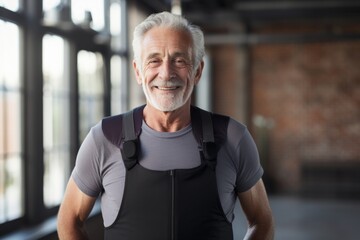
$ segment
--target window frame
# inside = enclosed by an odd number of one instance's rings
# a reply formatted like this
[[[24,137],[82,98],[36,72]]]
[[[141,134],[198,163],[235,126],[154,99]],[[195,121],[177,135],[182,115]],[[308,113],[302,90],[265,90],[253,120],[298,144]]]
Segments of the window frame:
[[[23,170],[23,198],[24,216],[0,224],[0,237],[13,233],[18,230],[43,223],[56,216],[59,206],[46,208],[43,200],[44,168],[43,129],[43,89],[42,54],[42,39],[47,33],[62,37],[68,42],[69,50],[68,76],[70,80],[70,110],[69,114],[70,122],[70,172],[74,166],[77,153],[81,143],[79,139],[79,96],[77,66],[77,53],[82,50],[100,53],[104,60],[104,117],[111,114],[111,73],[110,63],[112,56],[118,56],[128,62],[127,31],[126,0],[104,0],[105,29],[100,32],[75,26],[69,29],[54,25],[50,26],[43,24],[42,0],[20,0],[20,6],[19,11],[15,12],[0,6],[0,19],[16,24],[20,31],[20,66],[21,70],[20,77],[22,85],[22,113],[24,117],[22,122],[23,130],[22,136]],[[109,35],[109,16],[110,6],[113,1],[121,3],[121,14],[123,34],[122,36],[123,46],[120,50],[112,50],[110,42],[106,40]],[[126,67],[122,72],[123,86],[127,86],[128,71]],[[128,106],[128,96],[125,102],[121,102],[121,106]],[[126,89],[121,89],[122,93],[127,94]],[[62,2],[68,3],[68,0],[62,0]]]

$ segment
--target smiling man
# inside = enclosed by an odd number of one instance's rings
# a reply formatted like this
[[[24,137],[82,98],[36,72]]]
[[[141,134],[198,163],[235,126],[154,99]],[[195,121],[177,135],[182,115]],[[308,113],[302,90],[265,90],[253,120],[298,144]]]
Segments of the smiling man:
[[[141,57],[144,61],[138,61],[139,65],[134,60],[134,67],[139,85],[142,84],[143,90],[150,105],[162,112],[170,112],[180,108],[186,104],[188,105],[194,86],[199,80],[201,74],[202,64],[196,70],[191,62],[193,62],[192,49],[192,42],[191,35],[183,30],[175,29],[170,29],[166,27],[160,27],[151,29],[147,32],[143,39]]]
[[[249,223],[249,229],[244,239],[273,239],[273,222],[266,192],[261,177],[263,173],[254,141],[245,126],[229,117],[207,112],[191,105],[191,95],[195,85],[199,82],[203,68],[204,40],[202,31],[182,17],[164,12],[151,15],[135,28],[133,41],[134,59],[133,66],[138,82],[142,87],[148,103],[127,113],[106,118],[92,128],[79,150],[74,170],[68,184],[65,196],[60,208],[58,218],[58,230],[60,239],[85,239],[86,235],[83,225],[96,199],[100,195],[105,231],[105,239],[145,240],[233,240],[232,222],[236,200],[238,198]]]

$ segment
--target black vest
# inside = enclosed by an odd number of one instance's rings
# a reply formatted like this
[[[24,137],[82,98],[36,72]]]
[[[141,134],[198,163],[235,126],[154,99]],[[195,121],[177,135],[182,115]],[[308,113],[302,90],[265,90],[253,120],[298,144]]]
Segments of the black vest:
[[[144,105],[124,114],[107,118],[103,120],[102,126],[105,136],[114,144],[120,148],[126,170],[125,188],[121,206],[116,221],[109,227],[105,228],[105,239],[131,240],[233,240],[232,226],[225,216],[219,199],[215,172],[216,158],[219,147],[226,138],[227,126],[229,118],[207,112],[195,107],[191,107],[191,115],[193,132],[199,144],[201,160],[201,165],[191,169],[178,169],[166,171],[156,171],[147,169],[138,164],[138,153],[140,149],[138,138],[140,134],[143,117],[142,114]]]

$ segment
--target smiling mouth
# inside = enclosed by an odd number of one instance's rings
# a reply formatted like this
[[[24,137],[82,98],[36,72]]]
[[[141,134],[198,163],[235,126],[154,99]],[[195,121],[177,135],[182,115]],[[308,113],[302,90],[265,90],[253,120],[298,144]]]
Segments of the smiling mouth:
[[[177,86],[167,87],[155,86],[155,88],[163,91],[171,91],[179,89],[181,87]]]

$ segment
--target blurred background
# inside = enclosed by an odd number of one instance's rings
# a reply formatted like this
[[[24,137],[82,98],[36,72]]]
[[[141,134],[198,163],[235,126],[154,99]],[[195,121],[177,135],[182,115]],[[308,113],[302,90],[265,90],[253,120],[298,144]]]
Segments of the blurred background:
[[[267,188],[276,223],[276,239],[358,239],[357,232],[360,218],[360,2],[352,0],[237,0],[86,0],[0,0],[0,239],[56,239],[56,214],[68,179],[75,162],[77,150],[90,128],[105,116],[117,114],[144,103],[143,93],[136,83],[132,68],[131,40],[134,27],[150,13],[168,11],[181,14],[204,31],[206,48],[205,69],[201,80],[194,93],[193,103],[205,109],[230,116],[247,125],[257,144],[265,172],[263,178]],[[93,239],[102,239],[101,218],[97,204],[87,224]],[[235,239],[242,239],[246,229],[246,222],[239,207],[237,207],[234,228]]]

